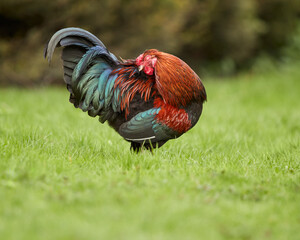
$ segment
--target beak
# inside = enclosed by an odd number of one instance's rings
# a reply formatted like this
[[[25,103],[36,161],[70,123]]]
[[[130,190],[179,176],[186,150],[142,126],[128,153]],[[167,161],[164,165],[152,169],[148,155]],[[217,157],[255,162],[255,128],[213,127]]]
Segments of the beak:
[[[144,66],[142,65],[141,64],[138,68],[139,72],[141,72],[143,70]]]

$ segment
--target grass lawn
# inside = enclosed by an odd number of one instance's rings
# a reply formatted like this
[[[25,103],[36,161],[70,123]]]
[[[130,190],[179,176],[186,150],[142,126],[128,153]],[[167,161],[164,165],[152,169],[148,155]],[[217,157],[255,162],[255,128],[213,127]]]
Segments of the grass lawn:
[[[66,89],[49,87],[41,89],[0,89],[0,239],[52,239],[215,239],[300,239],[300,70],[289,68],[281,71],[258,75],[244,75],[228,81],[204,80],[208,96],[201,119],[193,129],[178,139],[170,141],[152,154],[145,152],[138,154],[131,153],[129,149],[130,144],[125,141],[106,124],[102,125],[68,103],[68,93]]]

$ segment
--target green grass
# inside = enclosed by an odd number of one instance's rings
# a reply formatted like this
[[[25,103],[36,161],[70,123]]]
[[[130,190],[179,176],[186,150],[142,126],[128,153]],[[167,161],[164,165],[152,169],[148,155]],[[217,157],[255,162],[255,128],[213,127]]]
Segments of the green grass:
[[[129,144],[110,128],[85,114],[68,103],[68,92],[63,88],[49,88],[29,90],[0,89],[0,239],[9,239],[171,239],[300,239],[300,71],[293,67],[282,71],[259,75],[244,75],[228,81],[204,81],[209,96],[202,116],[196,127],[178,139],[170,141],[163,147],[152,154],[145,152],[137,155],[129,152]]]

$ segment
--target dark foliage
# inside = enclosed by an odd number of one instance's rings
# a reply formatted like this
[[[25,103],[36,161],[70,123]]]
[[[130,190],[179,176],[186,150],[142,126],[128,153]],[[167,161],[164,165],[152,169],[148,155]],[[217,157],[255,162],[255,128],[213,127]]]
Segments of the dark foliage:
[[[1,0],[0,5],[0,84],[16,84],[27,85],[57,82],[61,80],[61,72],[51,73],[42,57],[43,48],[50,36],[60,28],[74,26],[83,28],[92,32],[102,40],[111,51],[125,58],[133,58],[146,49],[154,48],[177,55],[185,60],[198,72],[202,66],[225,66],[229,74],[249,66],[259,56],[266,54],[274,58],[280,58],[296,29],[299,21],[300,7],[299,1],[291,0],[165,0],[142,1],[132,0],[100,0],[96,1],[72,0]],[[213,72],[216,68],[211,68]]]

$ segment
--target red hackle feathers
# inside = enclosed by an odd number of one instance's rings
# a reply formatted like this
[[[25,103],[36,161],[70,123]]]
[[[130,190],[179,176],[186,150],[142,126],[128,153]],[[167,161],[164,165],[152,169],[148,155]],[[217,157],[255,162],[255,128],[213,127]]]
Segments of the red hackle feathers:
[[[134,98],[135,94],[139,93],[146,103],[149,99],[149,98],[155,95],[156,91],[153,91],[154,81],[154,77],[150,77],[150,76],[146,79],[141,79],[135,76],[136,71],[136,66],[131,63],[133,62],[129,60],[124,63],[124,67],[116,69],[111,74],[119,74],[115,81],[114,88],[120,88],[121,103],[120,107],[121,111],[125,110],[125,117],[127,117],[129,113],[129,106],[132,99]]]
[[[156,120],[161,123],[176,131],[180,133],[183,133],[189,130],[192,126],[187,113],[186,113],[184,109],[179,109],[169,104],[167,104],[160,98],[156,98],[154,101],[154,107],[161,108],[161,109],[156,117]]]
[[[192,101],[197,101],[202,102],[206,100],[206,95],[204,87],[199,78],[197,74],[184,62],[175,56],[170,54],[164,53],[154,49],[150,49],[152,50],[148,50],[143,54],[146,55],[155,56],[157,59],[155,66],[155,74],[156,86],[159,92],[163,98],[165,102],[174,106],[185,106]]]

